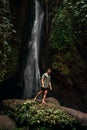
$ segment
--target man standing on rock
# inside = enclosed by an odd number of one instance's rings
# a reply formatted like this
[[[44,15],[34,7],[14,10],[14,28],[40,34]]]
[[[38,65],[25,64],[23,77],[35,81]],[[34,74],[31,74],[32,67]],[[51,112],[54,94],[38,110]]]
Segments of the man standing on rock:
[[[51,79],[51,75],[50,77],[51,71],[51,70],[52,69],[48,68],[46,73],[43,74],[41,80],[41,89],[37,94],[34,99],[34,102],[36,100],[39,95],[43,94],[42,103],[47,103],[45,101],[48,91],[48,90],[52,90]]]

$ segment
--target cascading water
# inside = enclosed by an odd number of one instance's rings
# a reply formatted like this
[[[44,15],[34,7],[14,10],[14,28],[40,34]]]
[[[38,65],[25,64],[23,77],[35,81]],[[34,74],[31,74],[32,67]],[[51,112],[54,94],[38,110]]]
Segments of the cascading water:
[[[39,0],[35,0],[35,18],[34,23],[31,34],[31,39],[28,44],[28,49],[29,51],[26,64],[24,75],[24,83],[25,87],[24,94],[24,99],[31,98],[35,96],[35,94],[38,90],[40,86],[40,78],[39,63],[38,65],[39,60],[39,56],[40,40],[42,27],[44,14],[43,10],[39,2]]]

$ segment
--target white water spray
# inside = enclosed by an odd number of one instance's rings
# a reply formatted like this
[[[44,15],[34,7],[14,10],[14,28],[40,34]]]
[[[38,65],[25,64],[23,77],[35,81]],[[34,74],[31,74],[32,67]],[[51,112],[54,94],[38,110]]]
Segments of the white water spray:
[[[40,86],[40,74],[38,62],[39,62],[39,52],[40,44],[41,32],[43,21],[44,13],[42,8],[38,0],[35,0],[35,19],[31,34],[31,39],[28,44],[29,54],[28,54],[26,66],[24,74],[24,86],[25,84],[24,97],[25,99],[34,97],[36,92],[37,92]]]

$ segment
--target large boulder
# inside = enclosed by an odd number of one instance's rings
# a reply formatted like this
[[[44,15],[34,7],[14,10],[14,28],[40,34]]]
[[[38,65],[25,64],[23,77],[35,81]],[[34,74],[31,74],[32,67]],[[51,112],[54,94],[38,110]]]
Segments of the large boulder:
[[[15,126],[16,126],[14,121],[9,117],[5,115],[0,115],[0,130],[4,129],[3,130],[5,129],[6,130],[8,129],[11,130],[15,128]]]
[[[86,126],[87,128],[87,113],[82,112],[74,109],[62,106],[61,105],[61,109],[62,109],[67,112],[71,115],[73,115],[78,122],[84,126]]]
[[[37,117],[39,121],[40,120],[39,117],[40,117],[39,115],[40,113],[41,115],[41,120],[43,121],[44,119],[42,117],[44,113],[50,115],[46,118],[51,118],[50,117],[52,113],[53,119],[53,120],[51,119],[52,122],[55,118],[56,119],[54,115],[56,114],[54,114],[56,111],[57,115],[56,115],[60,122],[61,122],[62,115],[65,115],[65,117],[63,117],[65,121],[66,121],[66,120],[71,122],[72,123],[74,121],[82,125],[83,125],[87,126],[87,113],[84,113],[71,108],[65,107],[60,105],[60,103],[55,99],[50,97],[46,99],[46,103],[45,104],[41,103],[41,99],[39,99],[36,101],[32,100],[34,99],[22,100],[13,99],[3,100],[2,103],[2,110],[3,110],[5,114],[9,114],[9,116],[13,118],[15,121],[19,120],[17,121],[21,120],[21,116],[23,116],[23,113],[25,117],[24,122],[25,120],[25,119],[29,121],[30,118],[28,117],[31,112],[32,115],[33,112],[33,115],[31,117],[31,118],[35,116],[35,120],[38,120],[36,119]],[[50,114],[47,113],[50,112]],[[47,120],[51,121],[49,119]],[[30,121],[29,123],[31,123]],[[38,113],[39,111],[39,114]],[[26,112],[26,115],[25,114]],[[58,117],[59,116],[61,117]]]

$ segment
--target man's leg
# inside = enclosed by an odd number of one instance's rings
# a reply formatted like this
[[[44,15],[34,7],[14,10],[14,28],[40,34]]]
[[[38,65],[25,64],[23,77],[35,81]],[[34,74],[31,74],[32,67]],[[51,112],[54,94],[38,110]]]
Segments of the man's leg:
[[[34,102],[36,100],[38,96],[42,94],[43,90],[40,90],[37,94],[34,99]]]
[[[48,91],[49,90],[45,90],[44,93],[42,101],[42,103],[47,103],[45,101]]]

